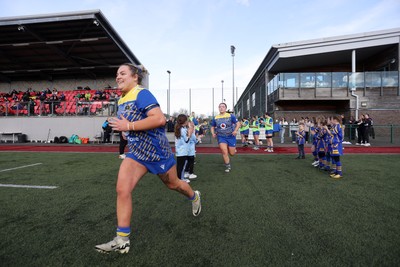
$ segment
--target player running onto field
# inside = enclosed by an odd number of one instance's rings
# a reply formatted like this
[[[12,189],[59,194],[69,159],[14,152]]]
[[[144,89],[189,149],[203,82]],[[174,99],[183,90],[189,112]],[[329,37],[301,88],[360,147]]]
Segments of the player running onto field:
[[[194,216],[198,216],[201,212],[200,191],[195,191],[185,182],[177,178],[177,174],[175,160],[165,133],[164,127],[166,120],[155,97],[149,91],[140,86],[142,80],[143,70],[131,64],[127,63],[120,66],[117,72],[116,80],[118,87],[122,92],[122,96],[118,102],[118,117],[110,119],[110,125],[114,130],[123,131],[128,142],[129,151],[120,166],[116,187],[117,195],[117,224],[116,237],[108,243],[101,244],[94,247],[101,252],[108,252],[115,251],[121,253],[128,253],[130,246],[130,242],[129,237],[131,232],[131,228],[130,224],[132,212],[132,191],[143,176],[148,172],[158,175],[165,185],[171,190],[175,190],[184,195],[192,202],[192,212]]]
[[[225,103],[219,103],[219,110],[220,114],[214,117],[211,123],[211,132],[213,137],[218,139],[219,148],[221,149],[222,154],[225,165],[225,172],[230,172],[231,168],[230,160],[229,155],[234,156],[236,152],[236,135],[239,128],[240,124],[234,115],[226,112],[227,106]]]

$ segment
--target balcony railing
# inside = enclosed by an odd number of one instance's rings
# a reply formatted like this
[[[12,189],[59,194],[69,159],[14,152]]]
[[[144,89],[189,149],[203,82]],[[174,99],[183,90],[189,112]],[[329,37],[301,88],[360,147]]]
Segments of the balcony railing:
[[[320,88],[331,89],[341,89],[345,88],[349,89],[354,88],[354,89],[361,88],[374,88],[399,87],[399,71],[388,71],[386,72],[358,72],[354,73],[342,72],[328,72],[306,73],[282,73],[278,74],[268,83],[267,88],[268,95],[272,94],[275,91],[280,88],[290,89],[307,88],[312,88],[316,89]]]

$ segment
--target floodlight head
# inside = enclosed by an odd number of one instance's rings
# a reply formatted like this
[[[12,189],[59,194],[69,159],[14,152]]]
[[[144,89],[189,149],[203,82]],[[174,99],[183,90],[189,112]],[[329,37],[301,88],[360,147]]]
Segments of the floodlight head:
[[[235,54],[235,48],[236,50],[235,46],[231,45],[231,53],[233,57]]]

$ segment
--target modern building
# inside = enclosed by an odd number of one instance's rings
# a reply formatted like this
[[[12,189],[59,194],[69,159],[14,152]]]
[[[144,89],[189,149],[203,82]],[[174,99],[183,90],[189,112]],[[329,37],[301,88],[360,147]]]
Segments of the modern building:
[[[275,119],[285,117],[289,120],[293,118],[307,117],[316,117],[320,115],[328,115],[343,114],[348,118],[366,113],[370,114],[376,123],[383,124],[400,124],[400,97],[399,80],[400,58],[399,54],[400,42],[400,28],[356,34],[273,45],[267,54],[235,106],[238,117],[249,117],[255,115],[262,115],[266,112],[271,113]]]

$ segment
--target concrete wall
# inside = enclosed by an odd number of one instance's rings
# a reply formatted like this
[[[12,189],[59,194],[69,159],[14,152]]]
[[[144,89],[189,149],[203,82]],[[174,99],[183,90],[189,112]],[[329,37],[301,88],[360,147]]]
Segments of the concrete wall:
[[[90,138],[90,141],[95,141],[94,137],[103,131],[101,127],[106,118],[107,117],[2,117],[0,120],[0,132],[20,132],[27,135],[27,140],[40,140],[44,141],[47,140],[48,133],[50,128],[50,135],[49,140],[54,140],[54,136],[64,136],[69,137],[73,134],[76,134],[81,137],[86,137]],[[2,136],[2,140],[6,139],[11,140],[11,136]]]

